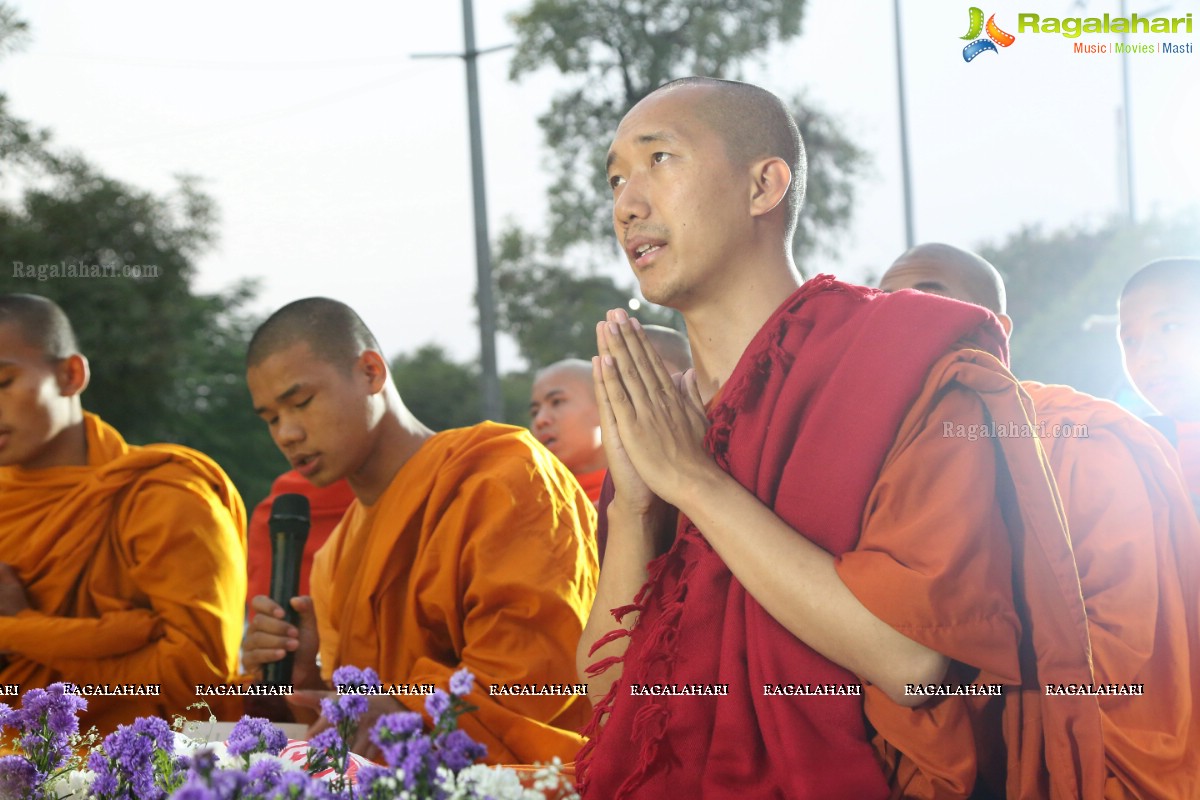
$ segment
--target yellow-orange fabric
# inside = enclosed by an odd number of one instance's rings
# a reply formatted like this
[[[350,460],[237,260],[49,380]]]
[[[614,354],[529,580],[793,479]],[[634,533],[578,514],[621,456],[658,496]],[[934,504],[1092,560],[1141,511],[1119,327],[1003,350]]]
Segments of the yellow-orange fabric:
[[[88,465],[29,470],[0,467],[0,554],[13,566],[24,587],[31,608],[12,617],[0,617],[0,650],[9,652],[0,683],[19,683],[23,690],[65,680],[78,684],[157,684],[161,696],[91,697],[80,724],[108,731],[139,716],[185,714],[187,706],[197,701],[194,685],[235,681],[246,585],[246,518],[242,501],[224,472],[204,454],[176,445],[129,446],[116,430],[94,415],[85,414]],[[220,716],[237,712],[219,701],[211,704]]]
[[[577,732],[591,715],[587,697],[518,695],[489,696],[491,684],[577,684],[575,650],[594,596],[598,570],[594,540],[595,511],[571,474],[524,429],[487,422],[434,435],[404,464],[382,496],[369,508],[356,501],[313,561],[312,588],[319,628],[322,675],[328,682],[337,666],[374,667],[385,683],[447,684],[452,673],[464,665],[476,675],[477,685],[469,699],[480,711],[459,719],[460,726],[488,747],[488,763],[535,763],[557,756],[570,761],[582,742]],[[412,711],[423,709],[423,697],[396,697]]]
[[[1200,657],[1188,637],[1199,621],[1193,575],[1200,566],[1200,531],[1183,485],[1173,467],[1170,446],[1160,434],[1117,405],[1063,386],[1023,382],[1036,407],[1039,435],[1055,475],[1066,513],[1089,622],[1097,684],[1141,684],[1144,696],[1100,696],[1108,772],[1104,798],[1167,798],[1200,797],[1200,715],[1197,708]]]
[[[874,686],[864,686],[864,709],[875,735],[873,740],[896,798],[967,798],[982,785],[999,798],[1100,798],[1105,774],[1099,707],[1093,697],[1046,697],[1044,683],[1092,683],[1088,632],[1081,592],[1060,502],[1044,455],[1033,436],[1033,406],[997,358],[977,350],[959,350],[936,361],[883,466],[867,504],[859,543],[836,562],[840,577],[870,611],[902,633],[952,659],[946,683],[1003,686],[1003,697],[954,695],[935,698],[915,708],[900,707]],[[996,453],[994,459],[979,459],[980,449]]]

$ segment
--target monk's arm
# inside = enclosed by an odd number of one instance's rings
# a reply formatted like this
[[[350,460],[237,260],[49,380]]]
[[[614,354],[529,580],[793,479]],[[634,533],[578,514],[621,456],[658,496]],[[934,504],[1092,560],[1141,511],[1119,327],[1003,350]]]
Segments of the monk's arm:
[[[161,626],[152,612],[146,609],[132,609],[105,613],[95,618],[71,618],[54,616],[30,608],[11,617],[0,617],[0,645],[5,651],[18,654],[35,662],[51,666],[64,659],[88,659],[122,655],[143,647],[158,636]]]
[[[590,696],[594,703],[602,699],[622,673],[621,664],[615,662],[593,676],[588,673],[588,667],[605,659],[623,656],[629,641],[627,636],[618,637],[591,651],[602,637],[618,628],[632,630],[639,616],[636,611],[626,614],[618,623],[611,610],[631,604],[647,579],[647,564],[667,548],[673,529],[674,511],[647,515],[625,508],[617,498],[607,509],[608,539],[594,603],[578,647],[576,657],[579,675],[587,682]]]
[[[194,685],[233,680],[242,628],[246,573],[243,535],[229,512],[206,485],[191,491],[176,485],[147,481],[122,510],[122,548],[128,559],[127,578],[161,623],[161,636],[148,645],[125,655],[97,659],[67,660],[54,665],[67,679],[95,683],[142,683],[162,685],[162,704],[180,711],[195,700]]]

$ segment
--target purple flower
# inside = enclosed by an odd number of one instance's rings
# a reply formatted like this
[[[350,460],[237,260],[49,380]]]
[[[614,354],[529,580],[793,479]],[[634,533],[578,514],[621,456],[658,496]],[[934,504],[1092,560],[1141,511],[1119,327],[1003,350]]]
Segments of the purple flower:
[[[174,749],[174,737],[166,722],[158,718],[139,718],[131,725],[122,725],[105,739],[100,750],[93,752],[88,758],[88,766],[96,775],[91,792],[101,800],[117,797],[132,800],[161,800],[166,794],[157,783],[155,769],[155,753],[159,750],[172,757]]]
[[[345,743],[336,728],[327,728],[316,735],[309,742],[310,749],[320,751],[324,753],[336,753],[345,747]]]
[[[55,683],[45,689],[32,689],[23,694],[21,710],[17,710],[4,706],[0,716],[0,727],[7,726],[16,728],[21,734],[19,741],[20,748],[39,771],[47,775],[64,765],[69,755],[69,737],[78,732],[78,712],[86,707],[86,702],[83,698],[65,693],[63,683]]]
[[[221,800],[220,796],[211,788],[205,784],[194,780],[190,780],[175,791],[171,796],[171,800]]]
[[[35,795],[35,787],[40,783],[42,778],[33,763],[22,756],[11,755],[0,757],[0,798],[27,798]]]
[[[351,694],[339,696],[335,698],[322,698],[321,703],[322,713],[331,724],[336,725],[356,722],[367,710],[368,706],[367,697]]]
[[[336,669],[333,674],[333,685],[338,686],[342,685],[359,686],[377,686],[381,683],[378,674],[371,668],[361,669],[353,666],[347,665]]]
[[[424,723],[420,714],[413,712],[398,712],[381,716],[371,732],[371,741],[378,745],[387,742],[393,742],[410,736],[424,730]]]
[[[464,731],[458,728],[438,738],[438,750],[442,764],[456,773],[469,766],[485,756],[487,751],[485,746],[476,742]]]
[[[440,721],[442,717],[450,708],[450,697],[443,689],[436,689],[433,694],[427,696],[425,704],[425,709],[436,725]]]
[[[288,737],[267,719],[243,716],[230,733],[226,743],[230,754],[236,756],[247,756],[253,753],[264,752],[277,756],[287,744]]]
[[[465,667],[452,674],[449,683],[450,693],[458,697],[465,697],[472,691],[474,684],[474,675]]]

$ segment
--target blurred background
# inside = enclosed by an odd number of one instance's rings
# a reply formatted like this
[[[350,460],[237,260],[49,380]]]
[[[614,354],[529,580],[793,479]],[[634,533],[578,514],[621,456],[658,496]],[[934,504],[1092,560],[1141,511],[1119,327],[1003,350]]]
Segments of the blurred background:
[[[418,416],[437,429],[474,423],[485,414],[477,277],[463,3],[237,3],[218,0],[190,8],[144,0],[0,0],[0,290],[42,293],[59,301],[74,320],[95,374],[84,405],[104,415],[134,442],[175,441],[203,449],[224,465],[252,505],[286,466],[251,410],[241,365],[249,332],[270,310],[299,297],[325,294],[355,306],[389,352],[403,397]],[[1062,383],[1138,406],[1122,379],[1113,317],[1117,292],[1127,276],[1153,257],[1200,253],[1200,54],[1076,54],[1074,42],[1113,44],[1115,33],[1071,38],[1018,31],[1018,12],[1061,17],[1116,16],[1126,3],[1062,0],[980,8],[1016,41],[965,62],[970,3],[945,0],[656,0],[479,0],[473,7],[482,161],[495,306],[499,418],[525,425],[532,370],[560,358],[593,354],[592,326],[608,307],[628,306],[644,320],[679,326],[671,312],[644,303],[612,238],[602,159],[618,120],[632,104],[666,80],[694,73],[751,80],[776,92],[794,108],[810,153],[809,191],[795,256],[802,271],[871,284],[911,242],[941,241],[979,251],[1005,274],[1014,323],[1013,367],[1020,377]],[[17,265],[153,265],[154,276],[37,280]],[[1200,2],[1131,1],[1125,13],[1178,17],[1200,10]],[[1194,34],[1130,35],[1132,43],[1195,43]]]

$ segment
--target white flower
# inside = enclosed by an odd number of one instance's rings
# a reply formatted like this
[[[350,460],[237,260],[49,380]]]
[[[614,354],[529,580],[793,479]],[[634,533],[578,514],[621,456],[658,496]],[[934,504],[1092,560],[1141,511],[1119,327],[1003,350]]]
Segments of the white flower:
[[[94,777],[93,772],[86,770],[70,770],[48,783],[47,787],[58,800],[66,800],[66,798],[84,798],[87,794]]]

